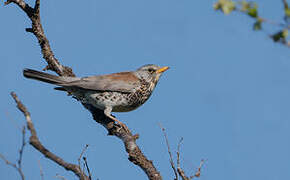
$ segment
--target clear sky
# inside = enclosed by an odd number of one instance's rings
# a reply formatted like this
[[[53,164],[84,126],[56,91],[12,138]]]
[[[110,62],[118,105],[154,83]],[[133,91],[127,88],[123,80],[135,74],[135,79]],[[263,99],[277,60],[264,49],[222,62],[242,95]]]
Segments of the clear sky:
[[[212,9],[214,1],[202,0],[148,0],[144,1],[128,0],[116,1],[108,0],[68,1],[51,0],[42,2],[41,7],[42,22],[56,57],[65,65],[72,67],[77,75],[82,76],[110,73],[136,69],[142,65],[152,63],[162,66],[167,65],[171,67],[162,77],[149,101],[139,109],[132,112],[115,114],[121,121],[125,122],[134,133],[140,133],[140,138],[137,142],[148,158],[152,160],[165,179],[173,179],[164,138],[158,124],[159,122],[166,128],[171,146],[174,152],[180,137],[184,138],[182,149],[182,164],[188,174],[193,173],[198,166],[201,159],[207,159],[201,175],[202,180],[219,179],[229,180],[260,179],[266,180],[281,179],[290,179],[289,167],[290,163],[290,50],[272,42],[263,32],[257,33],[252,31],[251,26],[253,22],[246,16],[236,15],[225,16]],[[85,144],[90,144],[86,155],[93,177],[103,180],[122,179],[146,179],[145,173],[126,159],[127,155],[120,140],[114,137],[107,137],[105,129],[93,121],[90,114],[77,102],[62,92],[53,91],[53,86],[27,79],[22,76],[22,68],[32,68],[40,70],[46,65],[35,37],[23,30],[31,25],[23,12],[14,5],[4,6],[1,2],[0,11],[1,22],[0,37],[1,80],[0,97],[0,152],[10,160],[16,162],[21,141],[21,127],[25,122],[21,113],[16,109],[15,104],[9,94],[12,90],[16,92],[30,111],[40,139],[46,147],[67,161],[76,163]],[[23,167],[27,179],[40,179],[38,160],[43,168],[45,179],[53,179],[58,173],[68,179],[75,179],[74,175],[60,168],[27,144],[24,152]],[[259,0],[261,15],[276,20],[282,19],[282,2],[266,1]],[[20,179],[15,170],[0,161],[0,179]]]

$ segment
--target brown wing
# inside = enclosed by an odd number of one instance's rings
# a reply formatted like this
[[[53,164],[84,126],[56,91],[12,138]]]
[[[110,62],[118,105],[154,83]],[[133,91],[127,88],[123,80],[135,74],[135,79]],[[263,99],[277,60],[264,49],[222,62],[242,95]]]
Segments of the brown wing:
[[[141,84],[138,78],[131,72],[120,72],[122,73],[117,73],[99,76],[93,76],[81,78],[80,80],[70,82],[61,84],[59,85],[66,87],[77,87],[90,90],[103,91],[113,91],[129,93],[137,86]]]

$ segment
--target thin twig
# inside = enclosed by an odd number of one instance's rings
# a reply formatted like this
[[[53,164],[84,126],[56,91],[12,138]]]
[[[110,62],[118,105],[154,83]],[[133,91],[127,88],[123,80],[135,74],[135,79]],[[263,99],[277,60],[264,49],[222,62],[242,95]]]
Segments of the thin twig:
[[[23,172],[21,171],[23,170],[18,167],[17,166],[17,165],[13,163],[6,159],[4,155],[0,154],[0,159],[1,159],[8,165],[16,169],[19,174],[20,175],[22,180],[25,180],[25,177]]]
[[[177,151],[177,167],[180,167],[180,150],[181,144],[183,140],[183,139],[182,137],[179,141]]]
[[[15,168],[16,169],[17,169],[17,165],[13,163],[6,159],[4,155],[0,154],[0,158],[8,165]]]
[[[193,176],[190,176],[190,179],[193,179],[195,177],[200,177],[201,173],[201,169],[203,165],[205,162],[206,161],[202,159],[198,168],[196,172]]]
[[[83,162],[82,166],[83,164],[82,169],[83,174],[85,171],[85,163]]]
[[[184,170],[181,168],[180,161],[180,152],[181,144],[183,140],[183,139],[182,137],[179,141],[177,149],[177,171],[179,175],[180,177],[181,175],[182,180],[189,180],[192,178],[188,178],[185,174]]]
[[[171,167],[173,169],[175,176],[175,180],[178,180],[178,177],[177,170],[174,163],[172,154],[171,152],[169,143],[168,138],[166,133],[165,128],[162,127],[161,123],[159,123],[159,125],[162,131],[166,141],[167,149],[169,154]]]
[[[85,174],[84,168],[83,170],[81,167],[80,163],[81,165],[81,159],[84,153],[87,149],[88,148],[88,144],[86,144],[86,145],[82,151],[78,159],[78,165],[80,169],[82,169],[82,171],[83,174]]]
[[[81,153],[78,159],[78,162],[80,168],[80,162],[83,155],[87,149],[88,148],[88,144],[86,144]]]
[[[26,119],[27,126],[31,134],[29,141],[30,144],[41,153],[46,157],[51,160],[58,164],[66,169],[66,170],[71,171],[82,180],[88,180],[89,178],[84,174],[83,174],[81,170],[77,165],[65,162],[64,160],[51,152],[46,148],[43,146],[38,137],[31,118],[30,114],[27,109],[22,103],[14,92],[11,92],[11,95],[15,101],[19,110],[23,113]]]
[[[6,164],[11,166],[17,169],[17,165],[13,163],[6,159],[4,155],[0,154],[0,157]]]
[[[183,180],[190,180],[190,178],[186,176],[185,172],[184,171],[181,167],[177,167],[178,174],[179,174],[182,179]]]
[[[182,137],[179,141],[177,149],[177,171],[179,175],[182,179],[183,180],[189,180],[192,178],[187,177],[184,171],[181,167],[180,162],[180,150],[183,139]]]
[[[89,175],[89,179],[92,180],[92,176],[88,165],[86,157],[83,157],[83,161],[84,159],[86,169]]]
[[[22,131],[22,142],[19,152],[19,159],[17,160],[17,164],[15,164],[6,159],[4,155],[0,154],[0,158],[4,161],[5,161],[6,164],[16,169],[19,174],[20,175],[22,180],[26,179],[25,178],[24,174],[22,170],[22,159],[25,145],[26,145],[25,139],[25,135],[26,131],[25,130],[25,126],[23,126]]]
[[[38,164],[40,172],[41,180],[44,180],[44,176],[42,167],[40,161],[41,160],[38,160]]]
[[[203,164],[204,164],[204,160],[201,160],[199,168],[197,170],[194,175],[189,177],[187,176],[186,175],[184,171],[181,167],[180,162],[180,152],[181,146],[183,139],[182,137],[179,141],[177,149],[177,170],[179,175],[181,176],[182,180],[188,180],[192,179],[196,177],[200,177],[201,173],[201,169]]]
[[[26,131],[25,128],[26,130],[25,126],[23,126],[22,131],[22,144],[20,149],[19,152],[18,166],[21,170],[22,166],[22,163],[23,151],[26,144],[25,139],[25,135]]]
[[[190,180],[195,177],[200,177],[200,174],[201,168],[203,164],[203,159],[197,171],[194,176],[189,177],[187,176],[186,175],[184,171],[181,167],[180,162],[180,150],[183,139],[183,138],[180,139],[178,144],[177,151],[177,169],[173,161],[173,157],[171,152],[168,138],[166,133],[165,128],[164,129],[160,123],[159,124],[159,125],[162,131],[165,138],[168,151],[170,159],[170,163],[173,170],[175,174],[175,179],[177,180],[179,176],[180,176],[182,180]]]

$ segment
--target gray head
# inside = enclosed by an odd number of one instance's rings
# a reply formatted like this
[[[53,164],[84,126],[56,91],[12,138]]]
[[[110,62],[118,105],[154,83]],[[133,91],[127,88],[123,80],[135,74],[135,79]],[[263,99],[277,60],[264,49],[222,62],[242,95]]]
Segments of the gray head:
[[[145,65],[137,69],[137,71],[135,71],[135,75],[139,78],[140,78],[151,84],[153,87],[154,88],[162,74],[164,72],[170,68],[166,66],[164,67],[160,67],[156,65],[152,64],[147,64],[149,65]]]

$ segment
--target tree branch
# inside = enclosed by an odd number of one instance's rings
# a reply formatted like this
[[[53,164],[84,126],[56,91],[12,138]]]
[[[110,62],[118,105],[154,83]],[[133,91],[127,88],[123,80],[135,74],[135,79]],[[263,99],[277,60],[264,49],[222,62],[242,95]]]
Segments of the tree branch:
[[[28,33],[29,32],[33,33],[38,40],[38,42],[41,48],[41,52],[48,65],[44,70],[50,70],[55,71],[58,75],[63,76],[75,76],[71,69],[71,68],[61,65],[57,59],[55,57],[50,47],[49,41],[48,40],[45,35],[41,22],[40,15],[40,9],[39,11],[40,4],[40,0],[36,0],[35,3],[35,7],[33,8],[28,5],[24,0],[8,0],[5,2],[5,6],[11,3],[14,3],[20,7],[27,15],[31,21],[32,23],[32,27],[26,29]]]
[[[22,180],[25,180],[25,178],[24,174],[22,170],[22,165],[21,167],[22,159],[23,152],[25,145],[25,127],[24,125],[22,132],[22,145],[19,151],[19,158],[17,162],[18,165],[15,164],[6,159],[4,155],[0,154],[0,159],[1,159],[8,165],[16,169],[16,170],[19,174]]]
[[[130,161],[141,168],[146,174],[149,180],[161,180],[162,178],[160,174],[154,166],[152,161],[148,160],[144,154],[142,152],[136,143],[136,141],[139,137],[139,135],[138,134],[134,135],[129,131],[125,130],[125,129],[120,127],[118,124],[114,124],[114,122],[106,116],[104,115],[103,111],[95,108],[92,105],[88,104],[83,104],[92,114],[95,121],[99,123],[108,130],[108,135],[116,136],[118,138],[122,140],[129,157],[128,156],[129,161]]]
[[[92,180],[92,176],[88,165],[86,157],[83,157],[83,158],[85,165],[87,171],[89,175],[89,180]]]
[[[150,180],[162,180],[162,177],[153,164],[153,162],[147,159],[138,146],[136,142],[139,136],[134,134],[133,136],[129,129],[128,131],[116,124],[110,119],[104,115],[103,111],[96,108],[88,104],[83,104],[92,114],[95,121],[99,123],[103,126],[108,130],[108,135],[115,136],[123,141],[128,157],[129,161],[140,167],[146,174]],[[36,0],[34,9],[32,8],[23,0],[9,0],[4,4],[14,3],[18,5],[28,16],[32,23],[32,28],[27,28],[26,30],[33,33],[38,40],[39,46],[40,44],[42,54],[48,65],[44,69],[44,71],[48,69],[54,71],[61,76],[75,76],[71,68],[61,65],[54,55],[50,47],[49,42],[44,33],[43,27],[41,25],[39,9],[40,5],[40,0]],[[51,153],[41,145],[36,135],[36,133],[32,123],[28,111],[26,110],[21,112],[26,113],[25,116],[27,119],[27,123],[29,126],[32,134],[30,143],[37,149],[47,157],[53,158],[58,165],[69,167],[70,170],[75,172],[76,175],[81,176],[81,170],[71,164],[66,164],[63,160]],[[32,135],[35,134],[35,136]]]
[[[183,140],[183,138],[181,138],[178,144],[177,153],[177,170],[179,175],[181,176],[182,180],[189,180],[192,178],[187,177],[185,174],[184,170],[181,168],[180,163],[180,150],[181,144]]]
[[[205,161],[203,160],[201,160],[200,164],[197,170],[194,175],[190,176],[191,177],[186,176],[184,171],[183,170],[180,165],[180,150],[181,144],[183,140],[183,138],[181,138],[178,144],[177,153],[177,170],[179,175],[181,176],[182,180],[190,180],[196,177],[198,177],[196,178],[200,177],[201,173],[201,169]]]
[[[22,180],[25,180],[25,177],[22,171],[23,170],[18,167],[17,166],[17,165],[13,163],[6,159],[4,155],[0,154],[0,159],[1,159],[8,165],[16,169],[19,174],[20,175]]]
[[[178,173],[174,163],[172,154],[171,152],[169,143],[168,138],[166,133],[165,128],[164,129],[160,123],[159,125],[162,131],[165,138],[166,143],[168,152],[169,154],[170,162],[172,170],[173,169],[175,176],[175,180],[178,180]],[[178,157],[177,162],[178,165],[179,163],[179,157],[177,156]]]
[[[275,21],[270,19],[264,18],[259,15],[258,6],[254,1],[242,0],[244,1],[238,0],[239,1],[229,0],[218,0],[214,5],[214,9],[217,10],[221,11],[225,14],[229,14],[234,11],[236,11],[246,15],[251,18],[255,21],[253,24],[253,30],[258,31],[263,31],[263,26],[261,26],[265,23],[275,26],[279,28],[279,30],[275,30],[275,32],[273,33],[269,33],[265,31],[264,32],[268,34],[269,38],[271,38],[274,42],[283,44],[284,45],[288,47],[290,47],[289,33],[290,29],[290,9],[288,5],[287,0],[282,0],[282,2],[284,7],[283,12],[284,10],[284,16],[283,21]]]
[[[81,163],[81,159],[83,155],[87,149],[88,148],[88,144],[86,144],[86,145],[82,151],[78,159],[78,164],[80,169],[81,168],[80,165],[81,167],[80,163],[81,165],[80,161]]]
[[[80,170],[81,168],[81,159],[83,155],[87,149],[88,148],[88,144],[86,144],[86,145],[82,151],[78,159],[78,164]],[[89,179],[91,180],[91,176],[89,172]],[[81,171],[84,172],[84,169]]]
[[[27,127],[31,134],[30,138],[29,139],[29,143],[37,150],[41,153],[47,158],[53,161],[64,168],[69,171],[71,171],[82,180],[89,180],[89,179],[82,171],[77,165],[65,162],[64,160],[51,152],[46,148],[43,146],[38,137],[31,118],[30,114],[26,108],[18,98],[16,94],[13,92],[11,92],[11,95],[15,101],[17,105],[17,107],[24,115],[26,119]]]
[[[17,162],[17,165],[13,163],[6,159],[4,155],[0,154],[0,158],[4,161],[5,161],[6,164],[16,169],[19,174],[20,175],[22,180],[25,180],[25,178],[24,174],[22,170],[22,160],[24,148],[26,144],[25,139],[25,135],[26,131],[25,130],[25,125],[22,129],[22,143],[21,147],[19,151],[19,158]]]
[[[180,176],[182,180],[190,180],[196,177],[200,177],[201,169],[202,166],[204,162],[204,160],[202,160],[198,169],[194,175],[189,177],[187,176],[186,175],[183,169],[181,168],[180,163],[180,150],[181,144],[183,140],[183,138],[181,138],[178,144],[177,151],[177,169],[173,161],[173,157],[171,152],[168,138],[165,130],[160,123],[159,125],[162,131],[166,141],[167,148],[169,155],[170,159],[170,163],[175,175],[175,179],[173,180],[178,180],[179,175]]]
[[[18,166],[21,170],[22,166],[22,163],[23,151],[26,144],[25,139],[25,135],[26,131],[25,130],[25,125],[22,129],[22,144],[20,149],[19,152]]]

